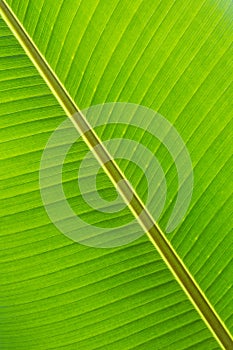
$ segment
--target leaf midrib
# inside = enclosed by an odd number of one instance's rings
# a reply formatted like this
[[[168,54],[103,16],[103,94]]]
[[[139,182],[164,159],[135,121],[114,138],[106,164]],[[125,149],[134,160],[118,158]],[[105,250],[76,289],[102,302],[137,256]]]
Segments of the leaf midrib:
[[[4,0],[0,0],[0,8],[2,16],[36,67],[58,101],[88,146],[93,152],[97,159],[124,200],[153,244],[167,264],[167,265],[199,313],[206,324],[222,347],[229,350],[233,348],[233,341],[231,336],[225,325],[221,320],[188,270],[171,245],[162,231],[140,199],[138,195],[132,188],[125,178],[123,174],[94,131],[69,94],[29,36],[10,8]],[[97,151],[93,151],[93,148],[98,145]]]

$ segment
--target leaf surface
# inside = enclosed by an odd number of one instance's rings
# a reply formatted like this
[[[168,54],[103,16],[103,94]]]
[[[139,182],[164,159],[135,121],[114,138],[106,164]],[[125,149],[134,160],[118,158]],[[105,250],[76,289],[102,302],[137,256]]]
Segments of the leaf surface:
[[[144,105],[160,112],[176,127],[188,147],[194,167],[195,184],[193,198],[188,213],[179,228],[167,236],[175,249],[226,326],[232,332],[232,253],[231,210],[232,188],[230,180],[231,144],[231,117],[232,39],[232,1],[192,1],[187,4],[183,2],[125,1],[100,2],[70,1],[7,1],[77,104],[81,108],[100,103],[115,101],[126,101]],[[3,248],[2,265],[4,273],[2,277],[2,340],[3,348],[44,348],[117,349],[151,348],[160,349],[218,349],[218,344],[151,243],[144,237],[127,246],[109,250],[89,248],[73,243],[56,229],[47,216],[40,197],[38,175],[40,159],[49,136],[66,116],[6,25],[1,19],[0,87],[1,91],[1,168]],[[158,223],[164,230],[175,201],[176,171],[165,149],[156,140],[151,147],[161,163],[166,174],[169,199]],[[88,149],[81,140],[70,153],[64,166],[63,182],[65,190],[74,209],[80,199],[74,191],[77,175],[77,166]],[[132,181],[143,178],[139,170],[126,162],[120,166]],[[103,173],[99,183],[104,196],[114,196],[111,186]],[[134,136],[138,142],[144,143],[147,135],[139,132]],[[98,131],[101,138],[108,138],[110,132],[107,128]],[[116,126],[112,134],[122,137],[124,132]],[[111,227],[113,221],[109,220],[104,225]],[[91,218],[94,214],[90,210],[86,215]]]

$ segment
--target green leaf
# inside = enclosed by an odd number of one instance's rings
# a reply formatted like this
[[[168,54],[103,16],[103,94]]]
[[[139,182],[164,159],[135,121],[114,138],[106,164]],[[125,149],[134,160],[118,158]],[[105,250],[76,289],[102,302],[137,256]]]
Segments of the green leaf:
[[[144,105],[159,112],[176,127],[189,150],[194,169],[194,193],[188,212],[182,223],[175,231],[165,234],[173,247],[226,327],[233,332],[232,297],[232,250],[233,244],[231,214],[232,186],[230,180],[231,144],[232,76],[232,1],[211,1],[115,1],[39,1],[13,0],[8,3],[80,109],[96,104],[121,101]],[[54,130],[66,118],[64,112],[6,24],[0,19],[0,41],[1,189],[2,266],[0,311],[1,315],[1,330],[0,341],[3,349],[170,349],[218,349],[220,345],[179,284],[157,251],[145,236],[125,246],[109,249],[91,248],[75,243],[63,235],[51,222],[47,215],[40,196],[39,179],[40,160],[47,141]],[[148,135],[128,126],[127,130],[116,125],[114,129],[104,128],[95,130],[103,140],[111,136],[123,138],[127,133],[137,141],[150,147],[160,162],[166,175],[168,194],[166,206],[158,222],[164,232],[176,200],[177,182],[176,169],[166,149],[156,139],[148,145]],[[64,165],[63,178],[64,190],[73,209],[86,215],[86,220],[99,222],[104,220],[85,207],[76,188],[77,169],[87,151],[87,146],[80,140],[69,152]],[[143,198],[146,184],[140,169],[126,161],[118,164]],[[97,183],[104,198],[113,199],[115,194],[103,171]],[[105,226],[111,228],[117,218],[103,222]],[[122,217],[129,221],[132,214],[128,211]]]

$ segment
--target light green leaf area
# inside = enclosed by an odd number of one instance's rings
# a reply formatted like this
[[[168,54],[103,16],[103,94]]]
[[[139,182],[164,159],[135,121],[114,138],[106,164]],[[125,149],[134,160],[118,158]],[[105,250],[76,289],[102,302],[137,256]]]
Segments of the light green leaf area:
[[[124,1],[70,0],[9,0],[8,3],[75,101],[81,109],[100,103],[121,101],[144,105],[157,111],[175,126],[189,150],[194,170],[194,193],[188,212],[180,226],[174,231],[166,235],[219,316],[229,330],[233,331],[233,277],[232,195],[231,167],[232,159],[231,115],[232,107],[232,26],[233,6],[230,0],[153,1],[149,0]],[[0,18],[0,116],[1,154],[1,246],[0,339],[1,349],[145,349],[168,350],[195,349],[212,350],[221,348],[218,343],[146,235],[131,244],[118,248],[100,249],[83,246],[68,239],[51,222],[42,203],[39,187],[39,167],[43,150],[52,132],[66,117],[62,109],[5,23]],[[166,205],[159,221],[161,228],[165,229],[176,200],[177,180],[176,169],[168,152],[156,139],[147,144],[148,135],[142,131],[115,125],[114,129],[108,127],[95,130],[101,138],[120,137],[128,133],[135,140],[150,147],[160,162],[166,175],[168,192]],[[84,142],[78,141],[71,149],[64,164],[63,184],[69,203],[77,213],[82,213],[87,221],[100,223],[106,227],[117,225],[117,217],[101,217],[86,207],[77,188],[77,168],[88,150]],[[146,201],[146,180],[141,169],[126,161],[119,161],[120,166],[141,197]],[[99,192],[104,199],[111,200],[116,194],[105,174],[100,172],[97,179]],[[133,217],[127,208],[120,219],[127,222]]]

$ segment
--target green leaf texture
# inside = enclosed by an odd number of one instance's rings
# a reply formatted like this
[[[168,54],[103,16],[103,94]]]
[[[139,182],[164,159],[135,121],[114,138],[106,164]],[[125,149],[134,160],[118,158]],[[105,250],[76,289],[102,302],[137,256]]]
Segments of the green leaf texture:
[[[141,104],[158,111],[174,125],[187,145],[193,163],[195,183],[192,201],[186,217],[178,228],[167,236],[172,245],[229,331],[233,331],[232,296],[233,274],[233,242],[231,212],[232,196],[231,169],[232,89],[231,84],[233,72],[232,57],[232,26],[233,6],[231,1],[182,1],[126,0],[100,1],[8,0],[9,4],[46,59],[80,108],[100,103],[121,101]],[[0,59],[1,209],[1,287],[0,304],[1,322],[0,343],[2,349],[169,349],[200,349],[215,350],[220,346],[156,250],[145,236],[128,245],[113,249],[94,249],[74,243],[57,230],[48,217],[42,203],[39,187],[39,169],[42,152],[52,132],[67,117],[4,21],[0,18]],[[76,189],[77,169],[87,150],[85,143],[80,140],[72,149],[66,159],[63,176],[64,188],[70,203],[76,211],[81,209],[89,221],[93,220],[94,212],[86,210]],[[158,224],[164,229],[173,208],[177,187],[176,170],[166,150],[157,140],[150,145],[165,171],[169,197]],[[114,130],[103,128],[97,131],[102,139],[107,139],[112,135],[123,138],[128,132],[138,142],[146,144],[147,135],[139,131],[134,133],[130,126],[126,130],[116,125]],[[143,197],[145,184],[142,172],[126,161],[118,163],[127,176],[135,185],[139,194]],[[104,198],[112,199],[116,193],[102,172],[99,177],[99,187]],[[104,222],[109,228],[117,218]]]

